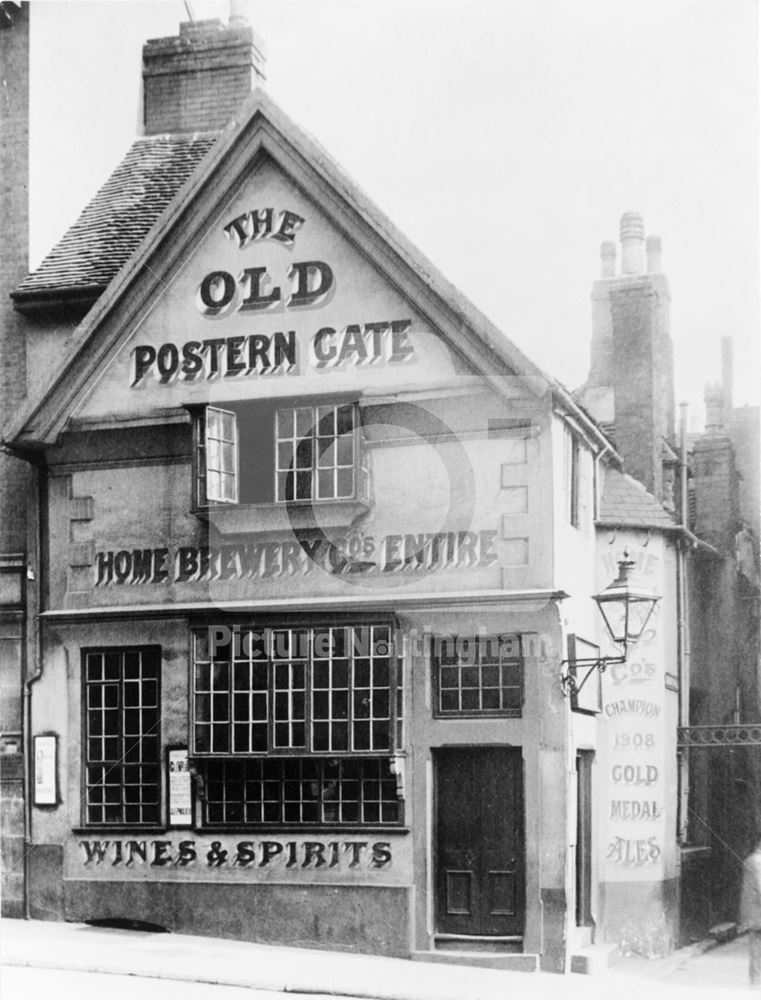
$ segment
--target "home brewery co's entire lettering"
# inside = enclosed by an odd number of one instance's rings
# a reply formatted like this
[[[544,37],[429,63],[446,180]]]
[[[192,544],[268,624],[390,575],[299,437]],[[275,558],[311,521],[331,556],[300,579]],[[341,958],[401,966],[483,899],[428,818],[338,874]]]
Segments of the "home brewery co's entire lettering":
[[[388,535],[378,540],[373,536],[353,536],[330,542],[322,540],[273,540],[258,542],[236,542],[214,547],[181,546],[175,550],[163,547],[101,551],[95,555],[96,585],[152,584],[258,579],[308,575],[317,568],[333,575],[390,573],[397,574],[413,574],[453,570],[475,570],[493,565],[498,558],[495,546],[499,532],[495,530]]]
[[[186,340],[182,343],[138,344],[132,351],[131,388],[141,388],[151,380],[167,385],[178,379],[190,383],[206,380],[296,373],[303,370],[296,331],[281,329],[266,333]],[[221,269],[210,271],[201,280],[194,295],[197,311],[208,320],[220,320],[235,313],[263,317],[276,311],[294,313],[328,304],[335,290],[336,279],[332,265],[322,260],[301,260],[275,266],[243,267],[236,275]],[[378,319],[348,324],[339,329],[322,324],[309,339],[307,363],[313,370],[322,371],[353,365],[405,362],[414,356],[414,348],[407,337],[412,323],[408,318]],[[225,225],[222,233],[242,250],[257,242],[270,241],[290,249],[306,220],[293,211],[267,208],[249,210]]]

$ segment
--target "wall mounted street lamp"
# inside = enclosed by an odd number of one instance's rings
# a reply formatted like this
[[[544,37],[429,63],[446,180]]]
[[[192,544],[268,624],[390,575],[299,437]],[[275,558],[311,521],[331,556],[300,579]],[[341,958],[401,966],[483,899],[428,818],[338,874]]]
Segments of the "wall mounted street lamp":
[[[628,577],[635,564],[625,550],[623,559],[618,563],[619,569],[618,576],[600,593],[592,597],[600,611],[608,633],[614,644],[622,650],[621,655],[564,660],[561,665],[565,669],[561,675],[561,685],[566,696],[577,694],[596,669],[602,674],[609,664],[625,663],[629,649],[635,645],[641,637],[660,598],[647,589],[633,585]],[[588,668],[579,682],[576,675],[578,668]]]

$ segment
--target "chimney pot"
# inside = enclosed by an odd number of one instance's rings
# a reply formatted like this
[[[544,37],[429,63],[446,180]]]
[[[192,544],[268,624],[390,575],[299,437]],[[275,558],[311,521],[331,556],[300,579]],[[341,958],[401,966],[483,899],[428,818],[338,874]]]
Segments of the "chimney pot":
[[[622,274],[626,275],[643,273],[644,267],[644,224],[641,214],[636,212],[627,212],[621,217],[620,226],[620,238],[622,249]]]
[[[661,273],[662,269],[661,260],[661,238],[655,234],[647,237],[646,243],[647,273]]]
[[[706,412],[705,429],[706,433],[712,435],[717,435],[721,433],[723,429],[723,395],[722,386],[717,383],[705,385],[704,395]]]
[[[724,426],[729,428],[732,422],[733,400],[733,348],[732,337],[724,336],[721,340],[722,373],[723,406]]]
[[[249,8],[248,0],[230,0],[230,8],[229,27],[244,27],[250,25]]]
[[[601,276],[604,278],[611,278],[616,276],[616,246],[614,242],[610,241],[603,241],[600,248],[601,266]]]

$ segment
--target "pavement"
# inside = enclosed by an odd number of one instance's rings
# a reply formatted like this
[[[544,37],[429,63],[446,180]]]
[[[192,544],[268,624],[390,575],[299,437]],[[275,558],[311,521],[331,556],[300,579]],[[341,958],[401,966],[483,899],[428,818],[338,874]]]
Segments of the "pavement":
[[[177,934],[162,934],[93,927],[84,924],[4,919],[0,923],[0,960],[3,965],[135,976],[241,987],[263,991],[384,1000],[504,1000],[507,996],[585,1000],[638,1000],[664,997],[679,1000],[712,1000],[750,992],[747,982],[747,939],[743,937],[714,948],[703,942],[660,960],[628,958],[594,976],[513,972],[310,949],[284,947]]]

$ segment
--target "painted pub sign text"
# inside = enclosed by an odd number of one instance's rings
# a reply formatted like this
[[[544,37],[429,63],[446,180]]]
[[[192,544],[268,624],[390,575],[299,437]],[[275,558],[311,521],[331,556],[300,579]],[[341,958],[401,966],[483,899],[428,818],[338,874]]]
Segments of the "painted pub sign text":
[[[139,344],[132,351],[131,388],[141,388],[149,379],[167,385],[178,379],[192,383],[204,380],[293,373],[303,370],[296,331],[283,329],[265,333],[188,340],[182,343]],[[240,268],[236,273],[221,269],[209,271],[201,280],[195,292],[195,307],[206,320],[221,320],[233,314],[261,316],[276,312],[300,312],[328,304],[336,289],[334,269],[327,261],[311,259],[289,262],[278,269],[271,265]],[[323,325],[309,338],[307,365],[318,371],[350,365],[403,362],[412,359],[415,350],[408,338],[412,320],[402,318],[350,323],[339,329]],[[242,250],[260,241],[271,241],[290,250],[306,219],[289,209],[279,210],[271,207],[246,211],[223,226],[223,236]]]
[[[392,862],[391,843],[384,841],[335,840],[327,841],[293,840],[242,840],[229,845],[217,840],[203,844],[191,838],[177,842],[167,839],[143,840],[118,840],[81,840],[79,844],[83,864],[89,866],[166,868],[171,867],[239,868],[330,869],[383,869]]]
[[[447,569],[466,570],[491,566],[499,558],[495,549],[498,531],[485,530],[384,536],[378,539],[370,535],[332,542],[325,539],[278,540],[255,542],[236,542],[213,547],[182,546],[175,550],[164,547],[102,551],[95,554],[96,585],[129,584],[252,579],[307,575],[317,568],[332,575],[357,574],[434,572]]]

